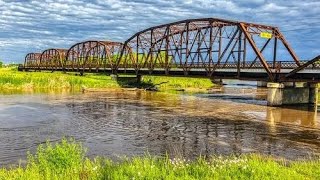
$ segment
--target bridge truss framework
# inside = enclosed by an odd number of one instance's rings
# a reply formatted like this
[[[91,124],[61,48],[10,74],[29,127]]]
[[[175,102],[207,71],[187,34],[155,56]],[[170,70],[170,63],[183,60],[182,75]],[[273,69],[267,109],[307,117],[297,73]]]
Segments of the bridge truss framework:
[[[262,70],[266,74],[265,78],[269,81],[284,81],[293,77],[300,71],[307,68],[320,68],[318,62],[320,57],[319,56],[308,62],[304,62],[300,61],[280,30],[276,27],[266,25],[212,18],[205,18],[201,19],[190,19],[157,26],[146,29],[135,34],[123,43],[108,41],[87,41],[75,44],[69,50],[53,49],[46,50],[42,53],[31,53],[26,56],[24,69],[34,69],[69,70],[81,72],[95,70],[108,70],[113,73],[123,73],[130,72],[138,75],[142,73],[171,75],[176,74],[187,76],[191,76],[200,71],[202,76],[212,77],[216,76],[218,71],[222,69],[233,69],[235,78],[242,79],[243,73],[253,69]],[[279,59],[286,57],[285,62]],[[285,69],[289,70],[284,73]]]

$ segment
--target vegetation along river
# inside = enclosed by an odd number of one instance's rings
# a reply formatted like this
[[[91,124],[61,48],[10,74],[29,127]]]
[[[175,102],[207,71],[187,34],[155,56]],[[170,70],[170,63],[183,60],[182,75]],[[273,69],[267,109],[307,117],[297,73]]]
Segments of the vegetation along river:
[[[320,154],[320,117],[317,113],[317,108],[303,107],[266,107],[266,89],[257,88],[251,84],[241,84],[232,82],[222,88],[213,90],[208,94],[187,94],[181,93],[177,94],[156,92],[114,90],[106,92],[64,94],[60,93],[0,95],[0,159],[1,165],[17,164],[20,159],[24,162],[28,150],[33,152],[38,145],[49,139],[54,142],[59,140],[63,137],[73,137],[88,148],[89,157],[102,156],[112,157],[143,155],[147,153],[154,155],[163,155],[167,153],[172,156],[182,156],[191,160],[200,155],[258,153],[293,159],[304,159]]]

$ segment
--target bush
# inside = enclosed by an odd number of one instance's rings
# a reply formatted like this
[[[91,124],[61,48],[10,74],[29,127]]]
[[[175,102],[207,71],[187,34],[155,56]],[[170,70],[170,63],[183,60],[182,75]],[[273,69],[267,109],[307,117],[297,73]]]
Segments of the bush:
[[[25,167],[14,167],[10,169],[0,169],[0,179],[19,179],[23,180],[42,179],[84,179],[101,179],[99,171],[100,171],[100,161],[96,160],[90,160],[85,157],[85,150],[80,143],[75,142],[73,139],[68,140],[63,138],[60,142],[54,144],[47,141],[47,143],[38,146],[37,151],[34,155],[30,153],[28,153],[27,163]]]
[[[60,173],[67,169],[74,168],[80,168],[85,158],[85,151],[83,147],[82,147],[80,143],[76,143],[73,139],[68,140],[66,139],[62,139],[61,142],[53,145],[52,145],[48,140],[46,144],[38,146],[37,151],[35,155],[28,153],[28,160],[30,167],[35,166],[39,167],[41,171],[45,171],[48,169],[56,171],[56,173]]]

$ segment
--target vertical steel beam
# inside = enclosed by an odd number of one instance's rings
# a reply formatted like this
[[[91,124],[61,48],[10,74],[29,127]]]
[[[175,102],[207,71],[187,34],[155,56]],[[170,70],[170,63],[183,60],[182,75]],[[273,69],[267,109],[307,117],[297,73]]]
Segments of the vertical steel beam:
[[[168,75],[169,73],[169,61],[168,63],[169,59],[169,51],[168,53],[169,49],[169,34],[170,26],[167,26],[166,35],[166,39],[165,37],[166,42],[165,53],[165,74]]]
[[[29,54],[28,53],[25,57],[24,66],[25,69],[27,66],[27,58]]]
[[[245,37],[243,40],[244,45],[243,48],[243,66],[245,69],[246,59],[246,48],[247,44],[246,43],[247,41]]]
[[[151,40],[151,44],[150,51],[152,51],[148,54],[150,54],[150,59],[148,65],[150,66],[147,68],[151,69],[153,64],[153,57],[154,59],[153,55],[154,51],[153,53],[154,49],[155,43],[153,43],[153,37],[154,39],[153,35],[154,31],[155,30],[151,29],[151,36],[150,34]]]
[[[217,64],[220,64],[220,59],[221,55],[222,51],[221,53],[222,47],[222,28],[224,27],[219,26],[219,46],[218,55]]]
[[[199,68],[200,59],[200,55],[201,51],[200,53],[201,40],[200,33],[201,35],[200,31],[201,33],[201,29],[199,29],[197,34],[198,36],[197,42],[198,40],[197,47],[198,45],[197,52],[197,64]]]
[[[179,57],[180,62],[179,66],[182,66],[183,70],[184,68],[182,61],[182,59],[183,47],[182,49],[183,45],[183,32],[179,34],[180,36],[180,43],[179,47],[180,45],[179,52],[180,50]]]
[[[209,40],[210,38],[209,42],[210,40],[209,45],[209,52],[208,50],[209,56],[209,66],[208,64],[209,68],[208,66],[209,72],[210,74],[211,72],[211,63],[213,63],[212,60],[212,52],[213,40],[212,36],[213,34],[212,30],[213,32],[212,22],[210,22],[210,32],[209,36],[210,34]]]
[[[273,70],[275,68],[277,56],[277,37],[275,37],[274,40],[273,57]]]
[[[189,48],[189,22],[187,22],[186,25],[186,30],[187,28],[186,33],[186,57],[184,65],[184,69],[182,70],[184,70],[184,74],[186,75],[188,70],[188,67],[186,67],[188,62],[189,56],[189,51],[190,53]]]
[[[238,39],[239,37],[238,44],[238,54],[237,69],[237,75],[239,79],[240,76],[240,66],[241,58],[242,42],[241,37],[242,39],[242,33],[240,30],[239,34]]]
[[[150,47],[148,53],[146,57],[146,60],[144,62],[143,67],[146,67],[147,64],[147,67],[150,71],[152,68],[152,61],[153,57],[152,53],[153,55],[153,50],[156,43],[153,43],[153,29],[151,29],[150,36]]]
[[[138,35],[136,41],[136,65],[135,66],[136,74],[138,74],[138,71],[139,67],[138,69],[139,63],[139,58],[138,60],[139,56],[139,36],[141,35]]]

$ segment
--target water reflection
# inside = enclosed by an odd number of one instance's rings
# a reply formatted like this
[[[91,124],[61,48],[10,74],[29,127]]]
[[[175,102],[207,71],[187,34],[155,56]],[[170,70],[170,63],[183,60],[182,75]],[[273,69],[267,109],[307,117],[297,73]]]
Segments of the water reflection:
[[[2,164],[14,163],[21,158],[25,159],[25,152],[30,148],[32,152],[38,144],[43,142],[48,138],[55,142],[63,136],[71,136],[84,143],[89,149],[88,156],[102,155],[112,157],[120,155],[142,155],[146,152],[156,155],[162,155],[167,152],[172,156],[177,155],[192,158],[202,155],[223,154],[237,154],[255,152],[280,156],[292,159],[307,157],[320,152],[320,134],[318,124],[319,116],[311,112],[286,108],[270,108],[254,104],[246,104],[225,99],[177,95],[139,91],[128,92],[122,91],[115,92],[71,95],[66,96],[58,95],[22,95],[0,96],[0,160]]]
[[[139,154],[143,153],[147,150],[153,154],[164,154],[167,152],[172,155],[178,154],[188,158],[196,156],[200,154],[204,155],[219,154],[238,154],[250,152],[257,152],[287,157],[288,158],[296,158],[308,156],[314,150],[319,150],[319,141],[314,137],[319,137],[319,132],[310,132],[306,134],[303,129],[290,129],[290,127],[282,126],[277,127],[277,130],[272,130],[276,124],[265,125],[265,123],[248,121],[248,117],[238,115],[238,112],[229,112],[229,116],[223,118],[217,116],[216,112],[211,112],[209,117],[205,112],[212,108],[207,101],[196,99],[192,99],[181,101],[181,98],[174,99],[176,105],[182,106],[189,111],[188,115],[179,109],[166,109],[166,115],[157,105],[171,104],[170,101],[155,101],[163,98],[163,96],[156,94],[148,94],[148,101],[156,100],[149,106],[144,106],[142,102],[144,98],[139,94],[140,99],[133,98],[140,101],[132,101],[123,95],[119,96],[128,100],[124,103],[117,103],[116,107],[110,105],[112,99],[106,98],[108,101],[96,103],[88,102],[74,106],[74,112],[81,115],[88,114],[86,110],[88,108],[90,113],[95,109],[99,109],[103,112],[113,112],[108,115],[103,114],[111,119],[117,119],[116,122],[106,122],[104,118],[102,123],[97,122],[99,116],[95,115],[87,118],[88,124],[97,123],[101,125],[108,124],[114,127],[122,126],[119,129],[126,131],[121,131],[126,138],[123,143],[135,146],[128,149],[134,150]],[[121,152],[125,154],[132,154],[120,148],[117,152]],[[144,147],[138,152],[137,147]],[[307,141],[310,144],[300,145]],[[130,142],[133,138],[135,142]],[[291,137],[300,137],[295,139]]]
[[[317,121],[317,106],[298,106],[300,107],[294,106],[289,106],[280,108],[268,107],[267,110],[267,120],[271,123],[269,124],[274,125],[277,123],[286,123],[303,126],[310,127],[314,127],[314,128],[318,126]]]
[[[243,103],[244,104],[239,106],[248,106],[247,104],[259,105],[264,106],[264,109],[261,111],[256,108],[258,107],[251,106],[254,110],[245,111],[246,114],[257,118],[264,119],[268,122],[273,126],[278,123],[282,123],[302,126],[314,128],[319,128],[317,121],[317,117],[318,106],[301,105],[293,106],[271,107],[267,107],[267,88],[261,88],[257,87],[255,82],[244,81],[234,80],[230,80],[225,82],[229,84],[219,88],[219,91],[213,91],[209,94],[202,94],[198,96],[213,99],[220,99],[233,102],[238,104]]]

